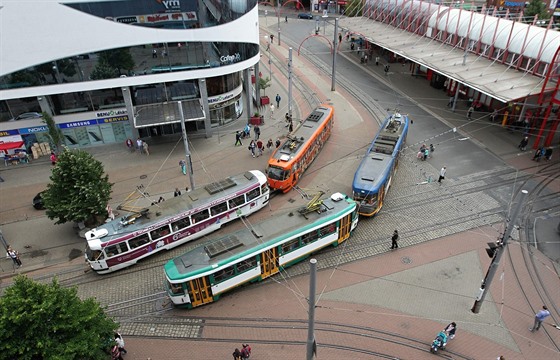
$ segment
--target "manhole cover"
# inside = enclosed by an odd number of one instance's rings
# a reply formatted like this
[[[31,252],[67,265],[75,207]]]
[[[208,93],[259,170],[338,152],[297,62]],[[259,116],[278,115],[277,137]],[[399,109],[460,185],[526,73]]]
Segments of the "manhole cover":
[[[412,259],[408,257],[402,257],[401,260],[403,264],[410,264],[412,263]]]
[[[146,179],[147,177],[147,175],[142,175],[141,174],[140,179]]]
[[[291,203],[295,202],[295,199],[291,198],[287,200],[289,201],[287,202]]]

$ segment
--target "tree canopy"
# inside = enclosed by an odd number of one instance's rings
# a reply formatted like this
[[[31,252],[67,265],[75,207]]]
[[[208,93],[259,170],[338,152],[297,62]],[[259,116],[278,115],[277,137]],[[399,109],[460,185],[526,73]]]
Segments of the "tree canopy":
[[[53,145],[56,149],[60,149],[61,148],[62,140],[63,135],[61,130],[56,124],[53,119],[48,113],[44,112],[42,114],[43,120],[46,124],[48,129],[48,133],[51,140],[51,145]]]
[[[111,358],[106,351],[111,344],[111,340],[118,325],[106,315],[100,305],[93,299],[82,300],[78,297],[76,288],[62,288],[55,278],[51,284],[40,284],[24,276],[17,276],[13,285],[6,289],[4,296],[0,300],[0,352],[3,359],[37,360],[50,359],[59,359],[94,360]]]
[[[50,178],[51,182],[47,185],[47,189],[42,194],[43,202],[46,209],[46,215],[51,219],[57,219],[56,224],[62,224],[70,221],[79,222],[85,222],[89,225],[95,225],[97,216],[107,216],[106,207],[110,198],[112,185],[108,180],[108,176],[104,172],[103,164],[95,159],[87,152],[83,150],[65,150],[59,154],[57,163],[53,168]]]
[[[533,17],[531,16],[538,15],[538,20],[546,20],[550,19],[551,16],[547,9],[546,5],[543,1],[539,0],[531,0],[524,11],[524,16],[529,17]]]
[[[271,79],[268,77],[262,78],[264,77],[259,77],[258,82],[259,80],[259,86],[263,91],[264,96],[266,96],[266,88],[270,87],[271,85]]]

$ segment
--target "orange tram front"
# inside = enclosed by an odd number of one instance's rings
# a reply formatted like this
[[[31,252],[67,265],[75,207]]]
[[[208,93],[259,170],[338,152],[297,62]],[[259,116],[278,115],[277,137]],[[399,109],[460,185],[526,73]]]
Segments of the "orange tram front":
[[[270,157],[267,168],[268,185],[273,190],[278,190],[286,193],[294,187],[304,172],[317,156],[331,133],[334,122],[334,109],[331,105],[321,104],[303,121],[286,138]]]

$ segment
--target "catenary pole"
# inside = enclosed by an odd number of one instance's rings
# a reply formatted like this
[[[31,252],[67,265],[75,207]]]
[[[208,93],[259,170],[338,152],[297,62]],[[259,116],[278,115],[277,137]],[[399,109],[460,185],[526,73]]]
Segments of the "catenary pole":
[[[501,241],[496,248],[491,262],[485,277],[482,282],[481,287],[479,290],[479,294],[471,310],[474,314],[479,312],[485,297],[490,287],[491,282],[496,272],[502,255],[505,250],[507,243],[515,225],[518,216],[528,192],[527,190],[521,190],[519,200],[508,222],[506,222],[506,228]]]
[[[316,275],[317,259],[310,259],[310,274],[309,297],[308,326],[307,349],[307,353],[306,360],[312,360],[313,356],[316,352],[316,347],[314,333],[315,302],[316,284]]]
[[[195,185],[193,173],[193,169],[191,155],[188,143],[186,128],[184,114],[181,101],[178,101],[178,107],[181,120],[182,135],[183,139],[184,146],[187,165],[187,170],[189,175],[190,187],[191,191],[195,189]]]
[[[280,13],[281,7],[280,0],[278,0],[278,8],[277,12],[278,24],[278,32],[277,36],[278,40],[278,45],[281,45],[281,38],[280,21]]]
[[[290,119],[292,116],[292,49],[290,46],[289,50],[288,67],[288,81],[289,79],[288,88],[288,112]]]
[[[334,44],[333,51],[332,72],[332,76],[331,91],[335,91],[335,76],[336,62],[336,58],[338,42],[338,24],[339,18],[335,18],[334,41],[333,39],[333,43]]]

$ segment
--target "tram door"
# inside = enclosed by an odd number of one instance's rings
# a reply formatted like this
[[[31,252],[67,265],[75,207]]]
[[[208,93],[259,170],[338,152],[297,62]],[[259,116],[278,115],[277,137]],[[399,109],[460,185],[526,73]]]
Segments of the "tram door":
[[[339,244],[345,241],[350,236],[350,232],[352,223],[352,214],[348,214],[348,215],[344,217],[340,220],[340,224],[338,242]]]
[[[191,303],[193,307],[208,303],[213,302],[213,298],[211,288],[209,277],[206,276],[201,278],[195,279],[187,282],[187,288]]]
[[[264,279],[275,274],[279,271],[278,260],[278,252],[277,247],[264,251],[261,255],[261,278]]]

